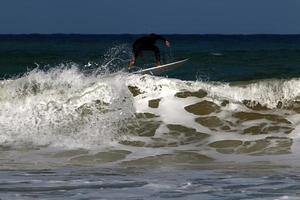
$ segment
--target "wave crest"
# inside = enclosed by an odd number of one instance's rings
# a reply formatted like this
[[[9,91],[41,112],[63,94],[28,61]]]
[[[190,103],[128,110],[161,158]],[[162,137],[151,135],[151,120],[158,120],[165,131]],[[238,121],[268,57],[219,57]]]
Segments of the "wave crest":
[[[0,102],[0,110],[1,114],[0,118],[1,134],[0,143],[4,145],[31,143],[37,145],[47,145],[73,147],[86,147],[90,148],[93,146],[105,145],[120,136],[120,128],[126,123],[126,119],[130,118],[134,112],[132,97],[125,84],[124,78],[121,74],[117,74],[107,77],[103,75],[101,76],[85,75],[79,71],[77,67],[69,68],[57,68],[46,72],[38,70],[34,70],[21,77],[16,79],[6,80],[1,82],[0,91],[1,95]]]

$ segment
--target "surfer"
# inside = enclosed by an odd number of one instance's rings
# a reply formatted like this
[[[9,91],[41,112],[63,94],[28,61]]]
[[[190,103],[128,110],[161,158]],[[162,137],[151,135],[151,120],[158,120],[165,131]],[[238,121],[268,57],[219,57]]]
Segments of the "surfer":
[[[133,45],[133,54],[134,54],[130,62],[129,67],[129,68],[135,64],[138,56],[143,56],[143,51],[153,51],[155,54],[156,61],[156,65],[159,66],[160,64],[160,52],[158,47],[156,45],[155,47],[155,42],[158,40],[164,41],[166,46],[169,47],[170,47],[170,42],[162,36],[152,33],[152,34],[141,37],[136,40]]]

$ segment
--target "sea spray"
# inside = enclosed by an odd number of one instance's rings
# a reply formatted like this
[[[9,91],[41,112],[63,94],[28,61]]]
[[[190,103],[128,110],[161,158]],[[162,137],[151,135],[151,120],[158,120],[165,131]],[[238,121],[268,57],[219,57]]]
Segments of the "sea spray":
[[[35,145],[44,145],[61,146],[69,148],[76,147],[81,147],[90,148],[94,146],[99,146],[107,144],[120,136],[120,127],[125,123],[126,119],[131,117],[134,112],[132,104],[132,98],[124,82],[124,78],[121,74],[111,75],[107,78],[103,75],[96,76],[90,75],[85,75],[79,71],[77,67],[61,68],[52,69],[46,72],[39,70],[34,70],[19,78],[2,81],[0,90],[1,94],[0,103],[1,144],[10,145],[15,144],[20,145],[29,143]]]

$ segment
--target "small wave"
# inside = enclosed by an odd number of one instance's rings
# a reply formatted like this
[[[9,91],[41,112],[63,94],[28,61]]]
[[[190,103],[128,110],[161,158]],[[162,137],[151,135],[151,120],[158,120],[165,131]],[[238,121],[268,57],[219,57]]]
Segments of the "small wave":
[[[216,52],[212,52],[211,55],[218,56],[222,56],[224,54]]]

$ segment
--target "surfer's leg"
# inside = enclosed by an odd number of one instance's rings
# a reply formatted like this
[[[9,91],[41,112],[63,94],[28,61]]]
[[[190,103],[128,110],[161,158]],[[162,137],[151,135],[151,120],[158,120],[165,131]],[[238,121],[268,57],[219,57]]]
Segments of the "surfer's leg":
[[[156,65],[159,66],[160,64],[160,52],[158,47],[157,46],[153,46],[152,49],[153,52],[154,50],[156,61]]]
[[[133,66],[134,65],[135,65],[137,57],[138,57],[141,52],[141,50],[137,48],[133,47],[133,54],[134,54],[130,62],[129,67],[129,68]]]

